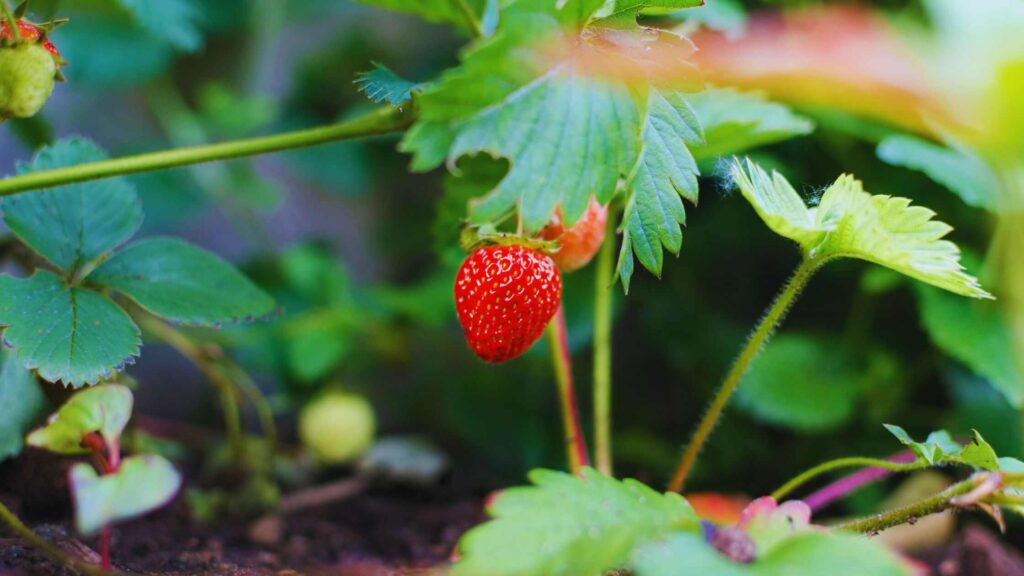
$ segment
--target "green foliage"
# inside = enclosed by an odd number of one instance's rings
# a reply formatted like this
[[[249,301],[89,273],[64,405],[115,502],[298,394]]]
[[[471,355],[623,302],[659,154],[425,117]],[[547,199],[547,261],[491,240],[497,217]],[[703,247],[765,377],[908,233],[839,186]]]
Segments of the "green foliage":
[[[920,307],[922,323],[935,345],[988,381],[1016,408],[1024,406],[1024,379],[1021,375],[1012,332],[1003,309],[994,302],[968,301],[954,297],[944,292],[922,286],[917,292]]]
[[[42,415],[47,403],[45,397],[31,373],[22,367],[8,350],[0,350],[0,406],[4,407],[3,417],[0,421],[0,461],[19,455],[24,445],[23,438],[28,429],[36,423]]]
[[[737,405],[760,419],[771,423],[809,431],[832,428],[847,421],[852,415],[859,396],[869,375],[864,375],[841,348],[823,336],[781,334],[763,352],[740,386],[737,397]]]
[[[878,157],[887,163],[923,172],[933,180],[955,193],[968,205],[993,211],[997,209],[997,193],[999,189],[999,182],[992,169],[973,153],[967,150],[947,147],[912,136],[900,134],[887,137],[880,143],[877,149]]]
[[[107,384],[93,387],[76,393],[53,415],[45,426],[32,432],[27,439],[29,445],[58,453],[71,455],[88,453],[90,451],[82,445],[83,438],[90,433],[99,433],[108,446],[115,447],[119,445],[121,435],[131,416],[133,405],[133,396],[129,389],[120,385]]]
[[[133,235],[142,223],[143,216],[140,203],[134,189],[122,179],[110,179],[66,186],[3,198],[1,203],[5,222],[18,237],[45,258],[69,274],[73,274],[115,248]],[[106,159],[107,155],[94,144],[86,140],[76,138],[62,141],[39,152],[31,163],[18,165],[18,173],[22,174],[76,165]]]
[[[700,535],[677,534],[663,540],[650,543],[638,549],[633,558],[632,569],[635,576],[772,576],[782,574],[789,576],[817,576],[824,574],[839,576],[905,576],[909,573],[897,557],[882,544],[859,536],[813,531],[805,531],[790,537],[750,564],[744,565],[734,563],[708,545]]]
[[[815,125],[809,120],[795,114],[785,106],[769,101],[760,93],[747,93],[725,88],[713,88],[687,97],[704,129],[705,143],[691,147],[693,155],[699,160],[711,159],[720,156],[742,152],[752,148],[811,133]],[[707,9],[710,5],[694,11],[695,14]]]
[[[468,532],[459,544],[463,557],[452,571],[455,576],[485,574],[500,576],[546,574],[599,574],[608,570],[625,567],[633,548],[640,543],[663,536],[671,532],[699,530],[698,518],[682,497],[674,493],[662,495],[633,480],[618,481],[585,467],[579,476],[546,470],[536,470],[529,475],[533,486],[507,489],[497,496],[487,509],[493,520]]]
[[[31,278],[23,279],[0,275],[0,325],[4,325],[3,338],[26,369],[37,371],[40,377],[50,382],[60,382],[75,387],[98,382],[109,377],[140,352],[140,332],[126,312],[103,294],[85,288],[69,286],[57,275],[45,270],[38,270]]]
[[[202,47],[203,39],[197,23],[199,9],[194,0],[163,0],[156,2],[149,0],[117,0],[119,4],[129,11],[137,23],[150,34],[162,39],[181,51],[193,52]]]
[[[86,536],[94,535],[104,526],[138,517],[165,505],[176,495],[181,485],[181,476],[164,457],[153,455],[141,455],[125,458],[116,472],[101,476],[88,464],[78,463],[70,469],[69,482],[74,498],[76,526],[79,533]]]
[[[682,78],[672,87],[629,86],[620,79],[583,69],[572,60],[574,50],[596,61],[603,58],[628,59],[637,44],[662,42],[687,45],[688,41],[665,31],[645,30],[632,23],[611,31],[599,17],[646,7],[684,7],[693,2],[618,2],[610,12],[608,2],[577,0],[559,5],[541,0],[523,0],[504,9],[496,35],[469,47],[460,66],[445,73],[417,99],[422,113],[403,141],[401,149],[414,154],[413,169],[433,169],[447,158],[451,167],[463,156],[483,153],[510,161],[509,171],[493,190],[470,204],[470,222],[480,224],[497,222],[516,210],[527,233],[544,226],[558,205],[568,226],[583,214],[592,196],[606,204],[616,192],[621,178],[628,181],[623,245],[618,270],[627,288],[633,268],[631,252],[652,272],[660,275],[664,250],[679,252],[685,214],[680,196],[695,202],[697,166],[687,148],[703,141],[701,127],[680,90],[694,86],[692,78]]]
[[[376,103],[386,102],[391,105],[398,106],[410,100],[414,92],[420,89],[423,85],[402,79],[387,67],[382,64],[374,62],[374,69],[370,71],[359,74],[355,82],[358,88],[362,92],[372,101]]]
[[[452,0],[356,0],[359,2],[386,9],[414,14],[429,21],[453,24],[463,28],[467,27],[468,23],[467,16],[459,9],[459,2]],[[509,4],[512,0],[465,0],[466,5],[476,18],[489,15],[493,19],[493,13],[497,11],[499,5]]]
[[[986,470],[999,470],[998,458],[993,449],[975,429],[973,433],[973,439],[966,446],[962,446],[952,438],[950,434],[943,430],[930,433],[924,442],[915,442],[904,429],[898,426],[887,424],[883,426],[902,443],[912,449],[919,458],[929,464],[956,463]]]
[[[953,229],[946,224],[932,219],[934,212],[920,206],[910,206],[909,199],[865,193],[860,182],[848,175],[843,175],[825,191],[818,206],[809,208],[785,178],[776,171],[770,176],[761,168],[748,159],[745,165],[736,159],[731,173],[743,194],[773,232],[799,243],[806,257],[822,261],[842,257],[860,258],[882,265],[919,280],[959,294],[976,298],[991,298],[974,277],[965,273],[960,262],[960,250],[956,245],[942,238]]]
[[[125,247],[90,275],[89,280],[121,292],[154,314],[177,323],[192,325],[212,325],[265,315],[273,309],[274,303],[270,297],[232,266],[214,254],[175,238],[147,238]]]

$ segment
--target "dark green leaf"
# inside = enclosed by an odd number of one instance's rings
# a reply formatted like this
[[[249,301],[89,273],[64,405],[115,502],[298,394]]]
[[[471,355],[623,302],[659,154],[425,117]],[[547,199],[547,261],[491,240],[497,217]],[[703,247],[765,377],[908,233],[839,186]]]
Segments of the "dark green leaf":
[[[124,311],[104,295],[82,287],[68,287],[62,279],[48,271],[38,270],[31,278],[23,279],[0,275],[0,325],[4,326],[3,338],[26,368],[37,371],[40,377],[51,382],[60,382],[77,388],[110,377],[138,355],[140,343],[138,328]]]
[[[662,495],[633,480],[619,481],[602,475],[591,469],[584,469],[580,476],[546,470],[536,470],[529,475],[534,486],[508,489],[498,495],[488,510],[493,520],[468,532],[459,545],[464,557],[454,567],[454,576],[487,574],[494,576],[553,574],[600,574],[608,570],[625,567],[631,552],[637,544],[676,531],[698,531],[698,520],[692,509],[682,497],[673,493]]]
[[[167,460],[160,456],[150,455],[138,455],[124,459],[118,472],[100,477],[90,465],[81,463],[72,467],[69,477],[70,486],[74,496],[76,526],[79,533],[86,536],[91,536],[107,525],[135,518],[166,505],[175,497],[181,485],[181,476]]]
[[[0,461],[17,456],[23,448],[25,432],[41,417],[46,405],[46,400],[33,375],[20,364],[11,352],[0,349],[0,406],[3,406],[3,416],[0,420]]]
[[[232,266],[214,254],[178,239],[157,237],[141,240],[126,247],[101,266],[90,276],[90,280],[121,292],[154,314],[175,322],[193,325],[212,325],[263,316],[273,310],[274,302],[268,295]]]
[[[453,24],[463,28],[467,28],[468,22],[467,17],[459,7],[459,3],[455,0],[356,0],[362,3],[386,9],[414,14],[429,21]],[[486,13],[488,0],[465,0],[467,7],[472,11],[472,15],[479,20]],[[507,4],[510,0],[502,0],[501,4]]]
[[[198,26],[199,6],[192,0],[117,0],[121,5],[130,12],[139,26],[151,34],[165,41],[181,51],[194,52],[202,46],[203,39]]]
[[[7,197],[2,200],[5,222],[18,237],[48,260],[70,274],[112,250],[132,236],[142,223],[141,203],[133,188],[122,179],[105,179],[38,191]],[[18,166],[18,174],[64,167],[105,159],[107,155],[91,142],[80,138],[61,141],[39,152],[31,164]]]

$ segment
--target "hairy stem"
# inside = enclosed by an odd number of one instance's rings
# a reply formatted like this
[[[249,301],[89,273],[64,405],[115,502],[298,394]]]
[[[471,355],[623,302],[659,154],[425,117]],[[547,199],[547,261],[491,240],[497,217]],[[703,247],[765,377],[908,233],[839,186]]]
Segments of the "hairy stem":
[[[569,464],[572,472],[577,473],[581,467],[589,465],[589,459],[580,424],[578,407],[574,390],[571,361],[567,338],[567,332],[563,308],[561,306],[548,328],[548,335],[558,391]]]
[[[15,44],[22,43],[22,38],[21,32],[17,24],[17,19],[15,15],[11,10],[6,0],[0,0],[0,8],[12,32],[12,36]]]
[[[456,7],[461,13],[474,37],[481,38],[484,34],[480,20],[477,17],[475,13],[466,0],[452,0]]]
[[[50,170],[29,173],[0,180],[0,197],[26,191],[144,172],[257,155],[333,142],[360,138],[403,130],[415,119],[410,111],[387,106],[351,120],[327,126],[267,136],[182,148],[94,162]]]
[[[864,518],[836,525],[831,529],[871,534],[875,534],[888,528],[914,521],[922,517],[941,512],[955,506],[953,498],[966,494],[976,487],[978,481],[975,477],[958,483],[935,495],[919,502],[906,506]]]
[[[754,360],[782,321],[801,292],[818,268],[826,262],[815,258],[805,258],[762,318],[734,363],[696,429],[683,455],[680,463],[669,485],[669,491],[681,491],[700,453],[721,416],[727,404]]]
[[[613,283],[613,264],[615,241],[615,219],[613,214],[609,214],[606,226],[605,239],[598,255],[595,285],[593,349],[593,365],[594,441],[596,468],[604,474],[611,475],[613,471],[611,436],[611,410],[612,392],[611,369],[611,340]]]
[[[0,502],[0,519],[17,535],[42,553],[56,562],[68,567],[77,572],[93,576],[101,576],[106,573],[98,568],[72,558],[36,534],[29,528],[8,508]]]
[[[881,459],[865,457],[847,457],[828,461],[813,467],[793,478],[772,493],[771,496],[777,500],[781,499],[808,482],[826,473],[839,469],[857,467],[866,467],[882,469],[890,471],[901,472],[923,469],[930,465],[926,462],[916,462],[902,463]]]
[[[888,476],[891,472],[885,469],[877,467],[866,468],[830,483],[802,499],[815,513],[836,501],[841,499],[865,486]],[[904,450],[888,458],[887,461],[891,463],[906,464],[917,460],[916,454],[910,450]]]

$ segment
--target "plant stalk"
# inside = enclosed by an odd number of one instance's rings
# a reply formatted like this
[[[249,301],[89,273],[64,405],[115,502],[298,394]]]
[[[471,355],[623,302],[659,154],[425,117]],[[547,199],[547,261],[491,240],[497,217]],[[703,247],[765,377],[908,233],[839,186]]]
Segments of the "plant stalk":
[[[573,383],[570,351],[569,351],[564,313],[564,309],[560,306],[555,318],[550,323],[547,331],[558,390],[562,419],[570,469],[574,473],[578,473],[582,467],[589,465],[589,459],[580,424],[578,408]]]
[[[12,37],[15,44],[20,44],[23,40],[20,29],[17,25],[17,18],[11,10],[6,0],[0,0],[0,9],[2,9],[3,15],[7,21],[12,33]]]
[[[792,305],[817,270],[826,261],[806,256],[767,311],[757,326],[731,368],[692,436],[691,440],[684,452],[679,465],[668,487],[669,491],[681,491],[700,453],[721,416],[727,404],[754,360],[787,314]]]
[[[956,497],[966,494],[976,487],[978,482],[977,478],[970,478],[951,486],[941,492],[920,502],[864,518],[836,525],[831,528],[837,530],[856,532],[864,534],[876,534],[888,528],[915,521],[922,517],[941,512],[956,505],[951,501]]]
[[[72,558],[36,534],[29,528],[8,508],[0,502],[0,519],[16,534],[50,559],[75,571],[90,576],[102,576],[106,573],[98,568]]]
[[[791,479],[771,494],[774,499],[780,500],[800,487],[823,474],[842,468],[863,467],[879,469],[896,472],[903,472],[923,469],[931,466],[926,462],[893,462],[889,460],[865,457],[845,457],[825,462],[811,468]]]
[[[360,138],[403,130],[414,121],[414,114],[410,110],[386,106],[354,119],[332,125],[267,136],[169,150],[101,161],[19,175],[0,180],[0,196],[7,196],[21,192],[138,173],[263,154],[333,142]]]
[[[613,213],[609,213],[606,225],[605,238],[598,255],[595,285],[593,351],[593,363],[594,441],[596,469],[602,473],[611,476],[613,471],[611,436],[611,410],[612,398],[611,361],[612,338],[611,334],[613,305],[613,262],[615,242],[615,219]]]

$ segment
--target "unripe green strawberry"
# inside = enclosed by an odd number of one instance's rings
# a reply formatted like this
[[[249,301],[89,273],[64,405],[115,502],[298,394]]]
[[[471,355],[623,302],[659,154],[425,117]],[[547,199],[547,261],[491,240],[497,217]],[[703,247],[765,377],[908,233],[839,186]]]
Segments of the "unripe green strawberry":
[[[17,45],[0,47],[0,119],[15,117],[24,118],[34,116],[50,97],[54,86],[57,69],[53,56],[43,47],[37,44],[23,43]]]
[[[304,407],[299,417],[299,435],[303,443],[311,450],[318,460],[326,464],[341,464],[360,456],[368,449],[374,439],[376,428],[376,418],[372,407],[367,400],[360,396],[335,391],[324,394]]]

